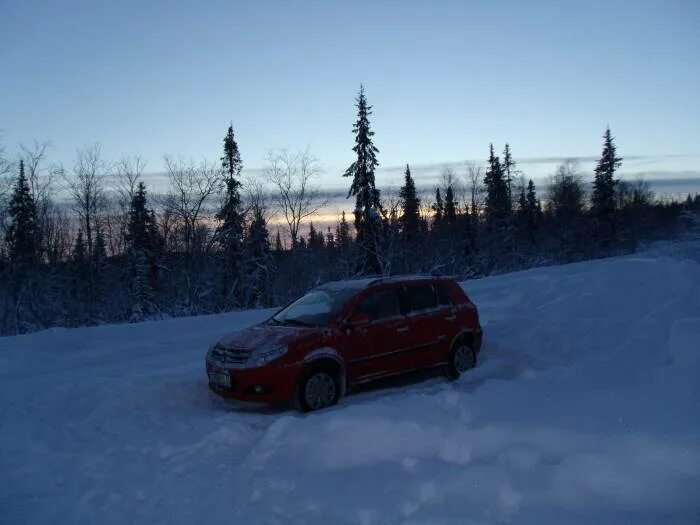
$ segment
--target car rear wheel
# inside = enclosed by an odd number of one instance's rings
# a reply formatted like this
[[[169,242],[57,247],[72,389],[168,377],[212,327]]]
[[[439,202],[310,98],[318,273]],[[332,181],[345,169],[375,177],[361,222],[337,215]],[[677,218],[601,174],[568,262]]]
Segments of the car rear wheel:
[[[319,410],[336,404],[340,396],[340,385],[336,374],[329,370],[321,369],[312,369],[305,373],[298,385],[296,397],[296,406],[300,411],[305,412]]]
[[[449,380],[455,380],[459,378],[461,374],[476,366],[476,353],[472,347],[467,343],[463,341],[458,341],[452,351],[445,369],[445,374]]]

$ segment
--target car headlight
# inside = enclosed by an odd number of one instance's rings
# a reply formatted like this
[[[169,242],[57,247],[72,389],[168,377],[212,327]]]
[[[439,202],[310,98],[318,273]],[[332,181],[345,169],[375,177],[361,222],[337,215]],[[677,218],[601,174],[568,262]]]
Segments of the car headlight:
[[[259,350],[254,351],[246,363],[248,367],[260,367],[286,354],[289,348],[285,345],[281,345],[276,347]]]

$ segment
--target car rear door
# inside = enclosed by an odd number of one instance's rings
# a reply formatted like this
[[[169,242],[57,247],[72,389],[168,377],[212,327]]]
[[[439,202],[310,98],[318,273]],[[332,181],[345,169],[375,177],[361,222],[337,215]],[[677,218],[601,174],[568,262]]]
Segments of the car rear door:
[[[399,288],[392,287],[371,291],[361,300],[354,311],[368,315],[369,322],[360,326],[349,328],[347,333],[346,358],[350,382],[360,382],[392,374],[402,370],[399,355],[410,345],[409,339],[410,327],[407,318],[401,314],[399,303]]]
[[[428,282],[406,284],[403,289],[402,308],[410,323],[410,358],[412,368],[423,368],[435,365],[445,360],[448,352],[450,323],[456,319],[452,313],[449,305],[442,304],[437,292],[432,283]]]

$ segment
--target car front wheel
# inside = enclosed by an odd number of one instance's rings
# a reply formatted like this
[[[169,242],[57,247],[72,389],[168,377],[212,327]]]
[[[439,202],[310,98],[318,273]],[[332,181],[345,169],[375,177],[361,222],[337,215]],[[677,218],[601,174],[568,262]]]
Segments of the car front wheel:
[[[305,412],[319,410],[336,404],[340,396],[340,386],[336,375],[329,370],[320,369],[312,370],[304,374],[298,385],[296,399],[296,406],[300,411]]]
[[[445,374],[449,380],[455,380],[459,378],[461,374],[476,366],[476,353],[470,345],[460,340],[455,346],[451,352],[448,362],[445,369]]]

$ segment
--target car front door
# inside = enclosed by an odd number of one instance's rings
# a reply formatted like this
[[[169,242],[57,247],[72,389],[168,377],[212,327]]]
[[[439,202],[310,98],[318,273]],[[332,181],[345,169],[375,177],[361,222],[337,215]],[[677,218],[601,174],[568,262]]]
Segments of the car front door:
[[[406,317],[401,313],[399,305],[399,289],[394,287],[372,291],[360,301],[355,310],[355,314],[365,314],[368,322],[347,328],[347,341],[346,360],[350,382],[354,383],[366,381],[395,373],[401,371],[404,364],[401,359],[401,354],[409,345],[410,326]]]

